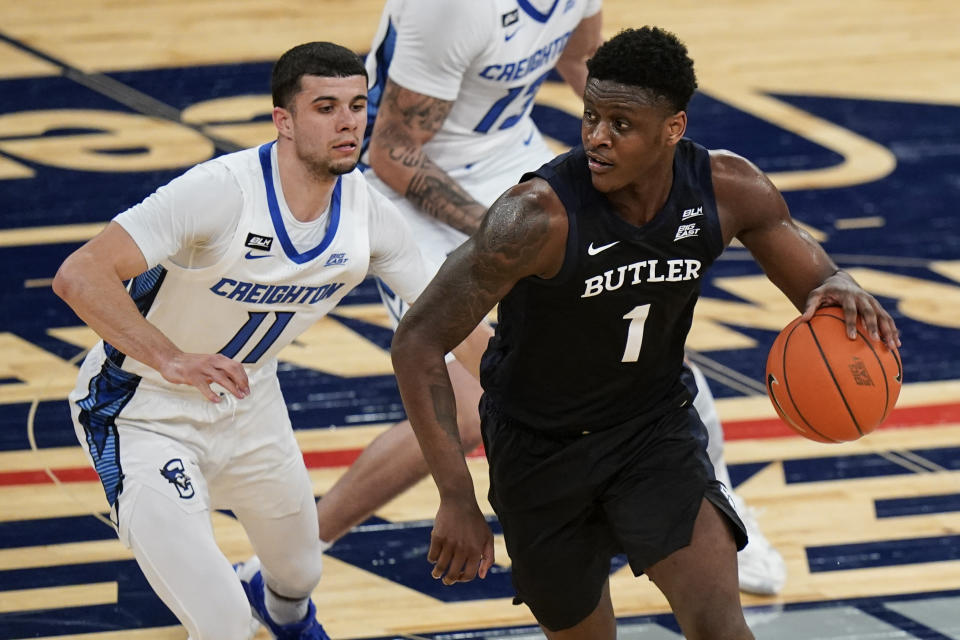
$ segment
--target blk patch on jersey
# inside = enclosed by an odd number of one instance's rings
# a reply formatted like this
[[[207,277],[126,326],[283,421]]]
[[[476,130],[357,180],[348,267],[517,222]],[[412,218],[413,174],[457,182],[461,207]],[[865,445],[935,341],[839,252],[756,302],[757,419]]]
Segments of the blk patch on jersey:
[[[273,239],[272,237],[258,235],[253,233],[248,233],[245,243],[246,246],[252,249],[266,251],[270,251],[272,245]]]
[[[501,15],[501,22],[503,27],[508,27],[518,22],[519,20],[519,9],[515,9],[511,11]]]

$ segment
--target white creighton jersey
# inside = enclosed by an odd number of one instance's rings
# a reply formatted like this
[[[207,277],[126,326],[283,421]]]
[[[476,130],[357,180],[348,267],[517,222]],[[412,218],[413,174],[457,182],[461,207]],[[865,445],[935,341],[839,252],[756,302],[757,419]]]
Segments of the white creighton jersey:
[[[387,76],[405,89],[454,103],[440,131],[423,148],[438,166],[448,171],[499,155],[516,153],[540,135],[529,116],[536,92],[555,65],[572,32],[583,18],[596,14],[601,9],[601,0],[388,0],[366,64],[371,83],[367,136],[371,131]]]
[[[141,313],[183,351],[193,353],[219,353],[243,363],[251,372],[251,382],[275,371],[275,357],[280,350],[327,313],[372,270],[390,283],[404,298],[416,297],[428,281],[433,268],[424,262],[402,218],[384,197],[371,188],[358,170],[339,177],[322,224],[301,223],[299,230],[284,201],[275,164],[274,142],[214,159],[193,169],[202,176],[191,183],[190,172],[117,218],[141,249],[152,268],[132,280],[129,290]],[[214,238],[219,248],[215,258],[200,267],[186,268],[176,246],[209,245],[209,235],[199,241],[180,231],[175,221],[205,214],[192,197],[200,184],[217,193],[207,197],[235,202],[234,207],[221,207],[230,217],[221,226],[229,231]],[[165,382],[158,372],[124,355],[109,344],[91,351],[91,357],[107,357],[115,365],[158,386],[190,389]],[[177,241],[154,238],[173,225]],[[213,211],[214,219],[223,221],[223,211]],[[298,249],[296,239],[310,243]],[[159,207],[166,215],[153,215]]]

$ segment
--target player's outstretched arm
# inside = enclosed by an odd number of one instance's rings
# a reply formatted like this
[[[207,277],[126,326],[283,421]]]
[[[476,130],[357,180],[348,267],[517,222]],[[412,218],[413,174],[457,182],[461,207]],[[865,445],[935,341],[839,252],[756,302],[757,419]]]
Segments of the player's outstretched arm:
[[[850,275],[840,269],[812,237],[793,222],[783,197],[769,179],[754,165],[738,155],[723,151],[715,151],[711,154],[714,188],[726,245],[735,236],[747,247],[773,283],[782,290],[808,320],[820,306],[841,306],[844,310],[848,336],[856,338],[856,324],[858,315],[875,341],[882,339],[889,345],[900,346],[899,333],[893,319],[874,297],[861,288]]]
[[[222,355],[184,354],[161,332],[143,317],[122,282],[143,273],[148,266],[138,246],[121,225],[112,221],[102,232],[71,254],[60,267],[53,281],[53,289],[101,338],[129,356],[157,370],[170,382],[195,386],[211,401],[218,402],[220,398],[209,387],[210,382],[216,382],[241,399],[249,393],[248,381],[242,365]]]
[[[370,141],[370,163],[377,175],[396,192],[402,194],[421,210],[468,235],[476,231],[486,209],[474,199],[424,152],[423,147],[440,129],[454,103],[436,98],[403,88],[392,80],[387,80]]]
[[[392,358],[405,409],[442,498],[436,518],[427,560],[434,563],[433,576],[449,584],[484,576],[494,560],[491,534],[478,505],[459,439],[454,396],[443,355],[460,343],[481,322],[489,310],[522,278],[533,275],[551,277],[557,273],[563,260],[567,229],[565,214],[556,196],[546,183],[538,179],[513,187],[492,206],[479,231],[448,257],[441,270],[400,322],[393,341]]]

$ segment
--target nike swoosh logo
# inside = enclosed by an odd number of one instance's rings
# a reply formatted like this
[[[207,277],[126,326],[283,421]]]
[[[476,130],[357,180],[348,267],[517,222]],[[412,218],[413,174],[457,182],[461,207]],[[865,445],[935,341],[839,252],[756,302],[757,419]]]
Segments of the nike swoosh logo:
[[[594,247],[592,241],[588,247],[588,255],[592,256],[596,255],[609,248],[619,243],[621,241],[615,241],[608,244],[597,247]]]
[[[504,41],[509,42],[521,29],[522,31],[522,27],[518,28],[513,32],[508,34],[504,34]]]
[[[255,254],[251,251],[249,251],[245,254],[245,258],[249,260],[272,257],[270,253],[259,253]]]

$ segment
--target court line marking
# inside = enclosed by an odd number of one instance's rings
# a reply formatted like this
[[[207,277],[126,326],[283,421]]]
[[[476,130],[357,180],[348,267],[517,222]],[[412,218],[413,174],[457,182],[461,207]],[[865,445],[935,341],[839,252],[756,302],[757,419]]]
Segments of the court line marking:
[[[0,613],[6,614],[41,611],[45,609],[57,609],[81,606],[90,606],[116,604],[118,600],[118,584],[115,580],[107,582],[88,583],[3,591],[4,598],[0,605]],[[38,608],[31,606],[37,603],[56,603],[56,605],[47,604]]]
[[[897,159],[890,149],[847,128],[786,102],[791,97],[783,92],[776,92],[786,100],[756,88],[726,83],[722,85],[701,86],[701,91],[743,112],[754,116],[840,155],[844,159],[838,164],[819,168],[796,171],[771,171],[767,175],[780,191],[810,190],[852,186],[880,180],[893,172],[897,165]]]
[[[701,353],[687,348],[684,353],[688,359],[698,365],[703,371],[705,376],[743,393],[749,396],[766,396],[766,388],[764,384]]]
[[[919,465],[900,455],[901,451],[880,451],[876,453],[881,457],[897,465],[915,473],[928,473],[932,471],[925,467]]]
[[[884,216],[867,216],[869,217],[849,218],[836,219],[834,222],[834,227],[839,230],[846,230],[872,228],[880,228],[885,226],[886,222]]]
[[[218,150],[227,153],[242,150],[241,146],[235,143],[211,134],[200,125],[184,121],[182,117],[182,111],[151,96],[118,81],[104,74],[86,72],[64,61],[8,35],[0,30],[0,40],[26,53],[60,68],[63,77],[117,102],[141,114],[156,117],[175,122],[191,129],[211,141]]]
[[[944,467],[931,460],[925,458],[909,450],[894,450],[898,455],[911,461],[918,465],[925,467],[931,472],[949,472],[951,470]]]

